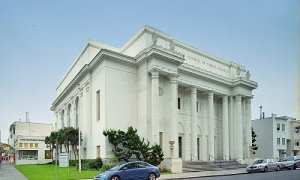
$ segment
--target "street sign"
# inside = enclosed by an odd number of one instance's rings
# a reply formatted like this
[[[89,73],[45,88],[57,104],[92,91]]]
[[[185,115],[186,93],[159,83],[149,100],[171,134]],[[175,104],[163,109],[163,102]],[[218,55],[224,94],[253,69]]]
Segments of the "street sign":
[[[69,167],[69,160],[68,153],[60,153],[59,156],[59,167]]]

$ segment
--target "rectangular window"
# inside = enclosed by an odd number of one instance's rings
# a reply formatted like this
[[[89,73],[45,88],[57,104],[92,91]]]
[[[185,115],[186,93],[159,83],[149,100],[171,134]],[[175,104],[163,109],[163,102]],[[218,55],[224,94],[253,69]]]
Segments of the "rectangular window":
[[[285,124],[282,124],[282,131],[285,131]]]
[[[280,138],[277,138],[277,145],[280,145]]]
[[[198,108],[199,104],[198,106],[198,101],[196,102],[197,114],[198,112]]]
[[[19,160],[37,160],[38,158],[38,150],[19,150]]]
[[[28,143],[24,143],[24,147],[27,148],[28,148]]]
[[[97,115],[96,116],[98,117],[96,117],[99,122],[100,118],[100,91],[99,89],[96,93],[96,104],[97,102],[96,106],[97,110],[96,111]]]
[[[285,138],[282,138],[282,145],[285,145]]]
[[[280,123],[278,123],[277,126],[277,130],[280,130]]]
[[[33,146],[33,143],[30,143],[30,147],[32,150]]]
[[[45,150],[45,159],[52,159],[52,155],[50,150]]]
[[[19,148],[22,148],[23,147],[23,143],[19,143]]]
[[[178,109],[181,109],[181,100],[182,99],[178,98]]]
[[[97,146],[96,148],[97,158],[100,158],[100,146]]]
[[[38,143],[35,143],[35,148],[38,148]]]
[[[295,146],[300,146],[300,142],[298,141],[296,141],[295,144]]]
[[[163,132],[159,132],[159,144],[162,149],[163,143]]]

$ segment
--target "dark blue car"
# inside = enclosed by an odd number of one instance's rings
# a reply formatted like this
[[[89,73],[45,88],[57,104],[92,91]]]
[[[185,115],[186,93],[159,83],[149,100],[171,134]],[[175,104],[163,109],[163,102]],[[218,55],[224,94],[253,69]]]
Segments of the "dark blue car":
[[[154,180],[159,177],[160,177],[160,172],[158,167],[152,165],[145,162],[139,161],[134,161],[132,162],[128,162],[115,167],[105,172],[94,177],[94,180],[135,180],[133,179],[142,180]]]

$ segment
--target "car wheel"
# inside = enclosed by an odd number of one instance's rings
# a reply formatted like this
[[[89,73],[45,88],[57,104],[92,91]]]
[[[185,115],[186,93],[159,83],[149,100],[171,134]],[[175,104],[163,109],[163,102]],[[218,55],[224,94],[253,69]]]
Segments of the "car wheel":
[[[266,166],[264,169],[264,172],[267,172],[268,170],[268,168]]]
[[[296,171],[297,166],[295,163],[293,166],[294,171],[295,169]]]
[[[113,176],[112,175],[111,180],[122,180],[117,176]]]
[[[156,180],[156,175],[154,173],[150,173],[148,176],[148,180]]]
[[[280,171],[281,170],[279,165],[278,167],[277,165],[277,171]]]

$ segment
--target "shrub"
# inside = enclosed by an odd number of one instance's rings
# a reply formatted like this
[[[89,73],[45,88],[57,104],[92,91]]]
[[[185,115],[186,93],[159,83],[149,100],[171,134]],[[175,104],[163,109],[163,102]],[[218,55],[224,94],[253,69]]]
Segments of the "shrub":
[[[112,168],[113,167],[109,164],[104,164],[102,167],[103,170],[106,171]]]
[[[98,159],[82,159],[81,162],[81,170],[99,170],[101,167],[102,169],[103,163],[101,158],[96,158]],[[76,160],[76,166],[78,170],[79,167],[78,160]]]

